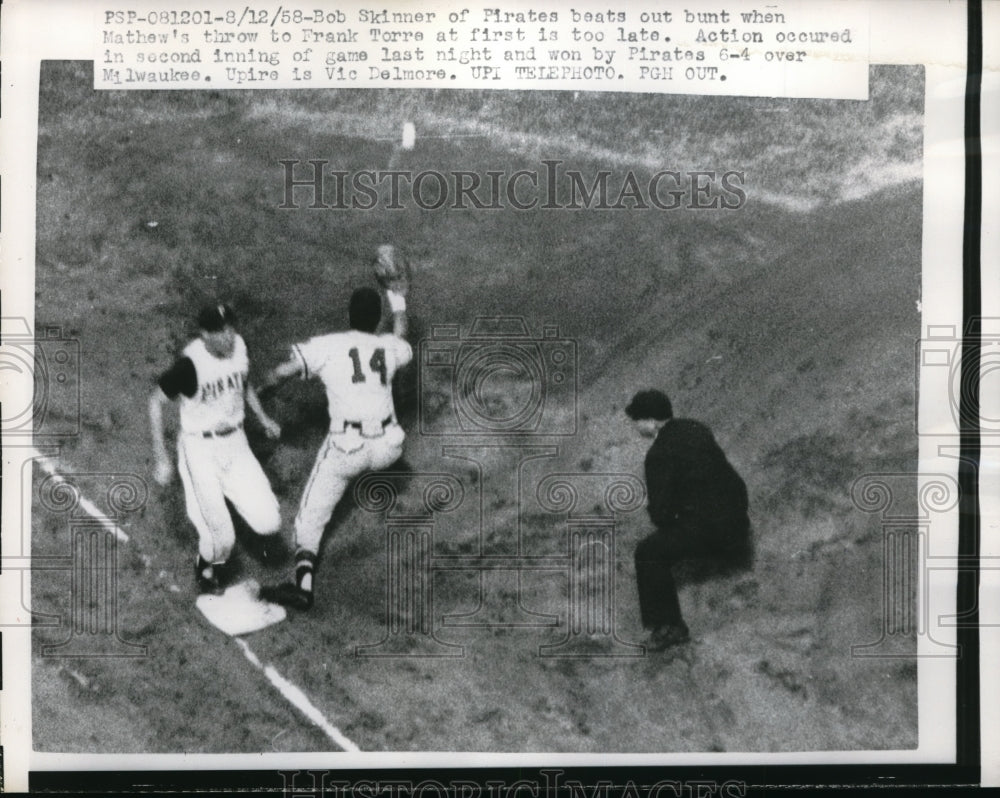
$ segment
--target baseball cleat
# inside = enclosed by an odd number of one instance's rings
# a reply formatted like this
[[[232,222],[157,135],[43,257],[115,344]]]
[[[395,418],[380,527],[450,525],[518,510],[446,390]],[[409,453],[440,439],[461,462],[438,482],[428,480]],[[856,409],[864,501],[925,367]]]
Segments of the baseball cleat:
[[[313,606],[314,600],[313,592],[305,590],[290,582],[286,582],[276,585],[263,586],[259,595],[262,600],[288,607],[301,611],[307,611]]]
[[[655,652],[663,651],[668,648],[688,642],[690,639],[689,631],[686,625],[682,622],[678,625],[666,625],[659,627],[652,632],[645,644],[648,650]]]

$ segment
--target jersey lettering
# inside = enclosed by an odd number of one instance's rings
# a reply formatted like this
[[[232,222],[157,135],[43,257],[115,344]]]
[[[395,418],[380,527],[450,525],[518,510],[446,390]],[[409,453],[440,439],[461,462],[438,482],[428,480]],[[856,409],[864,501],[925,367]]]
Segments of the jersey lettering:
[[[356,384],[365,381],[365,377],[361,369],[361,366],[359,354],[357,347],[354,347],[349,350],[349,355],[352,361],[353,368],[352,383]]]
[[[369,367],[373,373],[379,374],[382,386],[387,384],[387,369],[384,348],[380,347],[375,349],[369,362]],[[360,359],[359,351],[357,347],[352,347],[348,353],[353,365],[352,383],[358,383],[365,382],[366,378],[362,370]]]
[[[304,375],[319,377],[324,384],[332,426],[337,427],[340,421],[358,422],[369,421],[381,421],[394,413],[391,385],[396,371],[412,360],[412,349],[406,341],[391,335],[379,335],[353,330],[314,337],[295,345],[293,352],[301,361]]]
[[[240,372],[235,372],[230,374],[226,377],[202,384],[199,393],[199,400],[203,402],[215,400],[227,391],[233,391],[243,393],[246,380],[246,373]]]
[[[249,368],[245,345],[241,337],[237,336],[232,354],[224,359],[209,354],[200,338],[185,347],[184,354],[192,362],[197,380],[197,390],[191,398],[182,394],[180,409],[182,429],[187,432],[202,432],[235,425],[244,419],[245,397]]]
[[[385,350],[382,348],[375,349],[369,364],[372,371],[379,374],[382,386],[387,384],[387,369],[385,355]]]

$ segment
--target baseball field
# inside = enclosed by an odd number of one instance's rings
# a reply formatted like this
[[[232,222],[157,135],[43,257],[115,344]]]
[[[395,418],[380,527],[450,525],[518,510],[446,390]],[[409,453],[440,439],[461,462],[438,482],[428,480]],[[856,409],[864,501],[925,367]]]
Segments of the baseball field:
[[[145,485],[143,507],[121,515],[114,601],[123,652],[144,656],[58,657],[43,651],[66,640],[74,587],[70,570],[38,570],[33,576],[33,740],[38,750],[77,752],[268,752],[337,750],[327,733],[284,698],[234,641],[207,623],[194,607],[196,534],[185,516],[182,485],[154,486],[146,401],[157,377],[194,333],[193,319],[203,301],[231,302],[251,354],[251,379],[282,360],[290,343],[344,327],[350,290],[374,283],[369,264],[376,245],[394,241],[414,264],[409,304],[413,344],[442,346],[454,356],[430,373],[421,357],[397,379],[397,406],[409,440],[392,477],[402,508],[420,507],[426,485],[443,474],[457,503],[411,524],[391,549],[392,517],[352,495],[336,512],[322,547],[315,608],[245,638],[254,655],[296,686],[334,727],[363,751],[588,752],[751,752],[913,748],[917,742],[917,672],[914,658],[856,655],[916,652],[913,629],[900,629],[882,591],[886,578],[897,588],[890,603],[914,606],[912,561],[888,574],[880,518],[857,507],[851,491],[859,477],[916,472],[914,346],[919,336],[923,76],[919,69],[874,67],[869,102],[510,92],[95,92],[88,62],[45,62],[42,69],[38,132],[36,324],[80,343],[79,393],[49,391],[48,420],[80,423],[53,458],[98,503],[116,476],[135,475]],[[752,570],[682,582],[681,601],[693,641],[675,652],[643,654],[632,552],[651,527],[644,510],[599,507],[608,484],[641,474],[645,447],[622,412],[633,392],[650,386],[668,392],[676,415],[705,420],[747,484],[757,547]],[[658,170],[681,172],[682,207],[517,207],[412,201],[392,207],[311,208],[313,187],[287,188],[286,160],[304,181],[312,159],[351,176],[366,170],[454,173],[486,174],[577,170],[588,188],[603,169],[615,198],[629,173],[643,191]],[[301,381],[263,394],[264,405],[284,429],[277,443],[250,424],[247,433],[281,501],[285,541],[327,421],[321,386]],[[497,332],[476,339],[474,322],[487,316],[519,320],[531,341],[527,365],[484,376],[471,397],[457,389],[463,357],[497,344]],[[34,492],[32,556],[65,558],[71,547],[72,519]],[[237,545],[238,579],[284,580],[291,562],[265,561],[244,529]],[[691,172],[714,173],[709,194],[739,207],[694,207]],[[613,545],[591,559],[575,557],[578,530],[599,529]],[[488,426],[533,402],[532,426],[510,436]],[[578,487],[572,512],[541,490],[555,476]],[[901,506],[916,502],[916,479],[895,481]],[[725,173],[739,173],[744,196],[719,191]],[[470,436],[461,402],[487,419]],[[606,622],[580,631],[573,620],[596,613]],[[407,122],[417,131],[412,149],[400,145]],[[514,198],[531,196],[528,177]]]

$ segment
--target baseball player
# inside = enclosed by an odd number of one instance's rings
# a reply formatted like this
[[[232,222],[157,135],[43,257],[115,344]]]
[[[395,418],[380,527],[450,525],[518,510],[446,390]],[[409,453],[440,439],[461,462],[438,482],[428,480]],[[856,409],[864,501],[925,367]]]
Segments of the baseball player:
[[[224,569],[236,540],[233,522],[226,504],[227,498],[256,533],[265,536],[276,535],[281,525],[279,505],[267,478],[249,446],[243,429],[245,405],[249,405],[269,437],[278,438],[281,428],[265,413],[253,388],[248,382],[248,357],[245,343],[233,328],[234,318],[230,306],[222,304],[205,307],[198,316],[199,336],[186,346],[180,358],[161,375],[149,401],[156,483],[166,486],[173,477],[173,467],[164,443],[163,406],[179,398],[178,467],[184,487],[187,515],[199,534],[199,547],[196,575],[199,591],[219,594],[224,586]]]
[[[304,489],[295,521],[295,582],[262,588],[261,598],[305,611],[313,605],[313,578],[323,531],[351,479],[365,471],[387,468],[401,456],[405,434],[397,421],[392,394],[392,382],[397,370],[412,360],[412,348],[404,338],[407,327],[405,296],[408,288],[406,277],[398,275],[384,285],[393,320],[392,333],[376,333],[382,317],[382,297],[374,288],[355,289],[349,301],[349,331],[318,336],[293,346],[288,360],[275,368],[267,378],[267,384],[295,375],[320,378],[326,388],[330,426]]]

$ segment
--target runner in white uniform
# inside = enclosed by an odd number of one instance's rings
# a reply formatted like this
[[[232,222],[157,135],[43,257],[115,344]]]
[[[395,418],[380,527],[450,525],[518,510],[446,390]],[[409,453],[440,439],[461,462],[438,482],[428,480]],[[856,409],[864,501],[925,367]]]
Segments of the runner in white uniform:
[[[313,605],[313,576],[323,531],[351,479],[367,470],[387,468],[401,456],[405,433],[397,422],[392,397],[392,381],[397,370],[412,360],[412,348],[406,341],[405,282],[386,292],[393,315],[393,333],[376,334],[382,314],[382,298],[374,288],[359,288],[352,294],[349,311],[351,331],[318,336],[292,346],[289,359],[275,368],[266,380],[267,385],[293,375],[320,377],[326,389],[331,427],[304,488],[295,524],[296,562],[294,583],[263,588],[261,598],[305,610]]]
[[[278,438],[281,428],[264,411],[253,388],[248,383],[248,357],[244,340],[234,332],[232,310],[224,304],[205,308],[198,317],[200,336],[186,346],[181,357],[161,377],[149,400],[156,482],[165,486],[173,477],[173,468],[164,443],[162,406],[179,397],[180,430],[177,437],[178,467],[184,487],[187,514],[199,534],[199,554],[196,571],[200,591],[220,593],[223,566],[227,563],[235,543],[235,530],[226,502],[227,498],[256,533],[267,536],[277,534],[281,523],[278,503],[267,478],[249,446],[243,428],[245,405],[249,405],[269,437]]]

